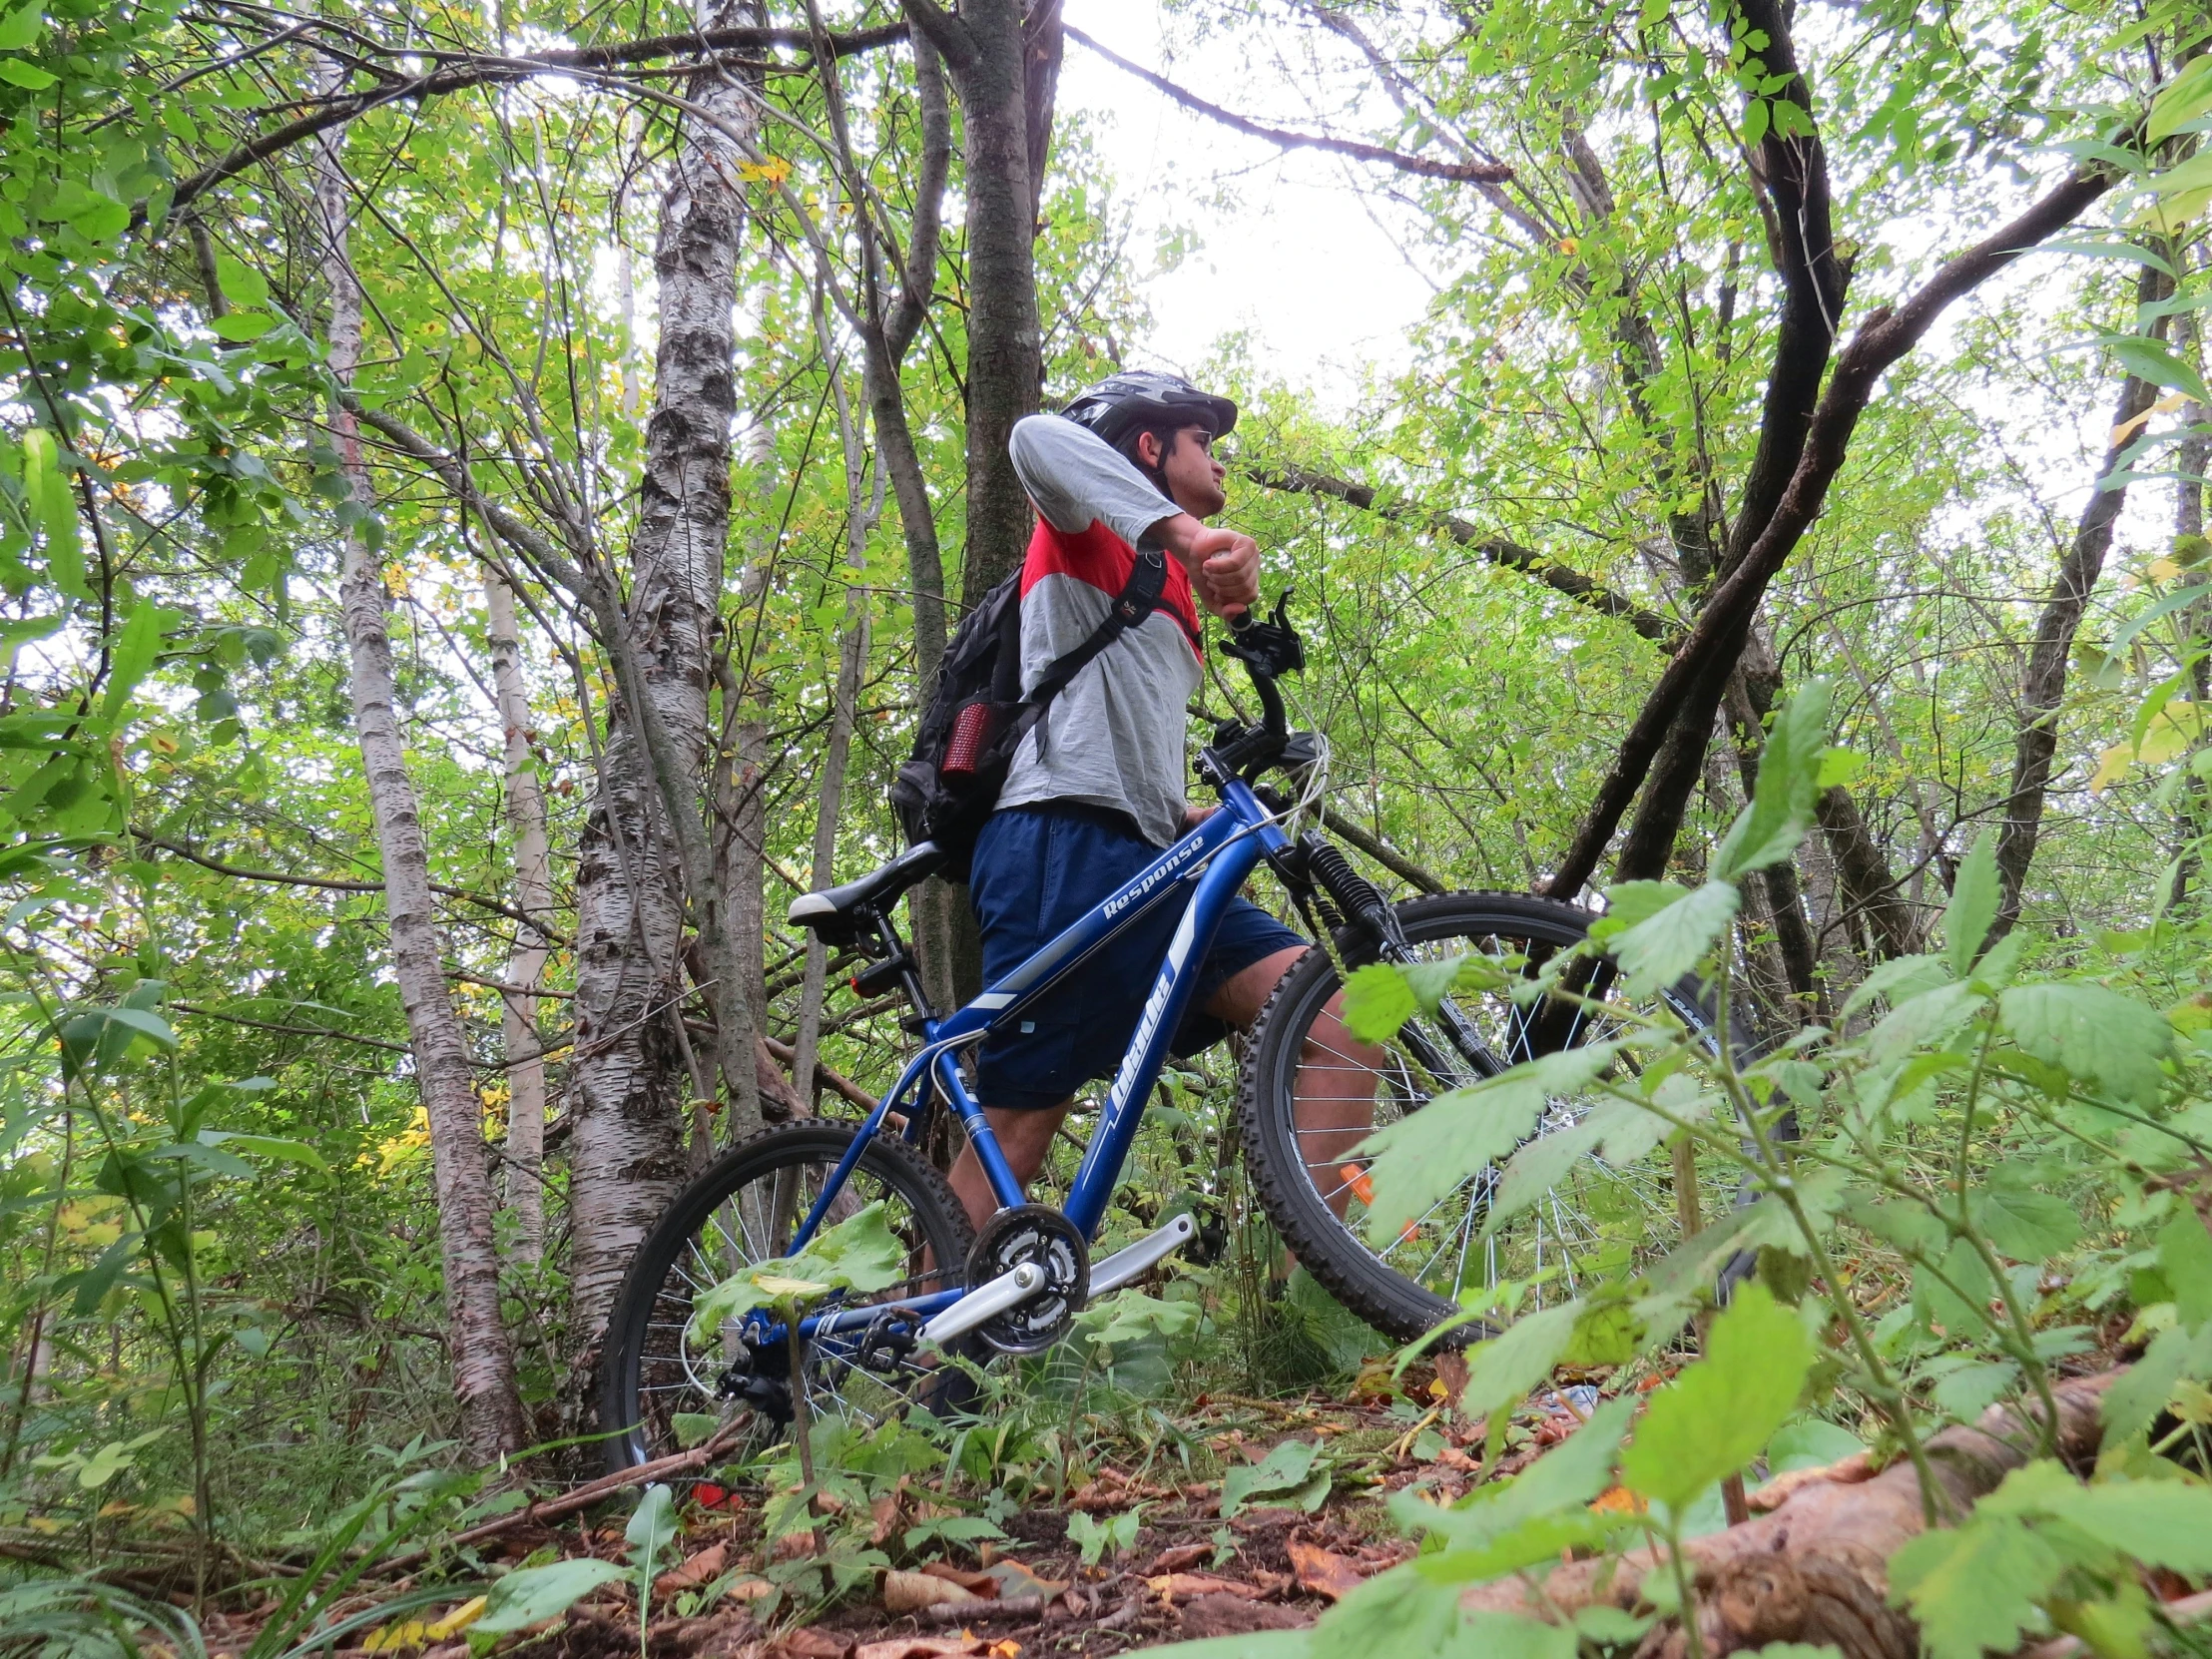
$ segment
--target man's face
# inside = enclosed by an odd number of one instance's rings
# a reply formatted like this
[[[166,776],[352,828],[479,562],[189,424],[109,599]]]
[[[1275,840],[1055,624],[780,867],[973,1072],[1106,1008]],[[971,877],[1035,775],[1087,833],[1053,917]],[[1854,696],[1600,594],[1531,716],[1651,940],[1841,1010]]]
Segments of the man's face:
[[[1225,481],[1226,467],[1212,456],[1213,433],[1203,425],[1192,425],[1175,431],[1163,458],[1159,439],[1148,431],[1137,439],[1139,457],[1148,465],[1160,468],[1168,484],[1170,497],[1190,515],[1204,520],[1221,511],[1226,504]]]

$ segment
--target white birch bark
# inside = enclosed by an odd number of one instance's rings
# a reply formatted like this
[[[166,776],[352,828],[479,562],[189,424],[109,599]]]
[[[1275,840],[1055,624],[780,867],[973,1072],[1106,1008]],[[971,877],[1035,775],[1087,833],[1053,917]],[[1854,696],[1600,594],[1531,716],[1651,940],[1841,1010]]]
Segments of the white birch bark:
[[[745,217],[737,146],[706,122],[690,122],[671,164],[655,245],[659,323],[656,379],[623,620],[628,671],[611,722],[599,789],[579,850],[576,1049],[569,1083],[572,1330],[578,1334],[578,1375],[587,1375],[610,1303],[637,1245],[685,1177],[685,1083],[676,1034],[683,986],[684,871],[718,1010],[718,1053],[734,1135],[760,1124],[756,1043],[742,986],[738,969],[698,803],[708,775],[708,641],[719,610],[730,516],[730,431],[734,413],[734,312],[739,243]],[[697,76],[689,95],[741,131],[752,127],[754,106],[743,89],[709,70]]]
[[[511,1345],[501,1319],[492,1193],[469,1054],[448,994],[428,875],[426,844],[400,733],[381,570],[358,527],[370,499],[357,425],[351,413],[333,402],[331,420],[349,510],[344,539],[341,602],[356,730],[381,854],[393,969],[406,1015],[417,1086],[425,1107],[431,1140],[452,1365],[466,1442],[479,1457],[517,1449],[525,1443]],[[348,192],[342,162],[343,126],[321,135],[313,152],[315,196],[325,236],[324,275],[330,297],[327,362],[336,381],[347,384],[360,354],[363,298],[347,258]]]
[[[505,978],[512,989],[502,992],[503,1048],[509,1092],[504,1201],[515,1222],[514,1259],[534,1264],[541,1258],[544,1232],[543,1151],[547,1098],[543,1043],[538,1030],[538,990],[548,955],[548,939],[542,928],[554,907],[545,806],[530,742],[530,708],[523,673],[513,594],[499,575],[487,566],[483,576],[488,642],[503,740],[505,800],[512,836],[517,907],[542,926],[538,932],[519,931]]]

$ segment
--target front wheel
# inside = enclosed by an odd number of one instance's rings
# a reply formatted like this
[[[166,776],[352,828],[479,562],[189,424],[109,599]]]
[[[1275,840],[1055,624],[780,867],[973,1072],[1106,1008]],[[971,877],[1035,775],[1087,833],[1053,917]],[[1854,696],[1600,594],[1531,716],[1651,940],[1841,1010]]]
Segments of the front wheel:
[[[1475,1170],[1393,1238],[1372,1238],[1365,1221],[1372,1189],[1359,1143],[1370,1132],[1418,1110],[1436,1094],[1540,1053],[1599,1041],[1619,1033],[1603,1018],[1555,1004],[1532,1015],[1502,991],[1450,994],[1432,1016],[1410,1019],[1392,1042],[1377,1047],[1346,1043],[1327,1008],[1343,983],[1331,953],[1316,947],[1288,972],[1261,1014],[1241,1081],[1240,1129],[1256,1196],[1295,1257],[1346,1307],[1396,1341],[1413,1341],[1459,1310],[1462,1293],[1511,1281],[1535,1281],[1530,1306],[1576,1294],[1580,1280],[1640,1261],[1680,1236],[1673,1169],[1663,1146],[1619,1168],[1588,1154],[1569,1164],[1534,1206],[1489,1229],[1490,1199],[1498,1187],[1498,1165]],[[1590,915],[1574,905],[1522,895],[1459,892],[1395,905],[1412,963],[1481,954],[1515,977],[1584,939]],[[1573,1126],[1602,1098],[1593,1090],[1550,1101],[1534,1132],[1539,1137]],[[1695,1032],[1711,1029],[1694,984],[1688,982],[1660,997],[1666,1012]],[[1716,1217],[1735,1199],[1726,1171],[1715,1170],[1700,1178],[1700,1212]],[[1339,951],[1353,969],[1379,959],[1373,940],[1346,930]],[[1462,1343],[1490,1333],[1467,1325],[1456,1334]]]
[[[605,1337],[598,1412],[611,1468],[620,1471],[670,1454],[734,1425],[742,1429],[731,1460],[781,1440],[791,1418],[788,1350],[755,1350],[740,1320],[706,1331],[693,1329],[694,1301],[736,1272],[788,1254],[797,1225],[809,1214],[857,1134],[855,1126],[815,1120],[770,1129],[723,1154],[684,1191],[645,1239],[616,1298]],[[880,1134],[869,1142],[824,1219],[830,1226],[880,1199],[905,1255],[905,1278],[858,1302],[883,1309],[881,1317],[812,1343],[804,1354],[808,1402],[817,1416],[844,1417],[864,1427],[901,1415],[917,1402],[937,1412],[967,1402],[970,1374],[912,1341],[919,1320],[897,1313],[901,1301],[962,1286],[973,1234],[944,1177],[895,1137]]]

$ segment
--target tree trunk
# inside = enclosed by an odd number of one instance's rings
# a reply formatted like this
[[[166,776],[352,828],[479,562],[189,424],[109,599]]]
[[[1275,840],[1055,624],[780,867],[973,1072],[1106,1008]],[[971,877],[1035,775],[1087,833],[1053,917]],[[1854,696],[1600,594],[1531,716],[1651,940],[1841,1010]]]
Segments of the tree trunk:
[[[505,977],[512,988],[502,992],[503,1047],[509,1095],[504,1199],[515,1220],[514,1255],[518,1261],[537,1263],[543,1244],[543,1144],[547,1101],[543,1044],[538,1029],[538,989],[551,943],[543,928],[554,907],[545,807],[535,768],[528,697],[523,676],[513,594],[497,573],[487,567],[483,575],[488,642],[503,738],[506,807],[514,842],[516,906],[541,925],[539,932],[519,932]]]
[[[1025,45],[1018,0],[967,0],[955,17],[930,0],[902,0],[911,26],[927,34],[951,72],[964,116],[967,282],[966,475],[967,543],[962,580],[963,603],[971,609],[995,583],[1019,567],[1030,533],[1033,514],[1007,452],[1012,425],[1040,407],[1042,364],[1032,246],[1036,192],[1030,170]]]
[[[661,333],[626,601],[610,646],[619,682],[600,781],[579,855],[575,1058],[569,1091],[571,1124],[572,1320],[580,1375],[586,1375],[610,1302],[639,1242],[685,1177],[681,1014],[686,896],[706,964],[732,1135],[747,1135],[761,1123],[755,1033],[698,798],[707,781],[709,636],[718,616],[730,519],[730,432],[735,412],[734,323],[738,251],[745,218],[737,146],[704,121],[686,125],[663,197],[655,251]],[[736,127],[750,126],[755,106],[743,86],[703,70],[688,95]],[[726,4],[710,27],[753,8]]]
[[[468,1447],[480,1459],[519,1449],[526,1443],[511,1347],[501,1317],[492,1194],[470,1057],[444,982],[442,945],[435,922],[424,837],[399,727],[381,568],[361,528],[371,502],[357,424],[349,411],[333,400],[330,419],[344,488],[339,507],[344,534],[341,608],[349,655],[349,688],[382,865],[393,970],[407,1020],[417,1086],[426,1111],[432,1150],[454,1385]],[[331,298],[326,357],[334,380],[346,385],[360,354],[363,298],[347,255],[348,187],[342,164],[342,126],[316,141],[314,189],[325,241],[324,275]]]
[[[1999,937],[2019,920],[2025,878],[2034,853],[2055,745],[2069,657],[2080,618],[2099,577],[2126,494],[2125,482],[2106,487],[2130,439],[2115,431],[2149,409],[2156,388],[2131,373],[2123,373],[2107,450],[2040,618],[2022,686],[2013,764],[1996,853],[2001,896],[1994,931]],[[2156,302],[2167,291],[2164,276],[2146,265],[2138,277],[2137,304]],[[2160,317],[2153,333],[2165,331]]]

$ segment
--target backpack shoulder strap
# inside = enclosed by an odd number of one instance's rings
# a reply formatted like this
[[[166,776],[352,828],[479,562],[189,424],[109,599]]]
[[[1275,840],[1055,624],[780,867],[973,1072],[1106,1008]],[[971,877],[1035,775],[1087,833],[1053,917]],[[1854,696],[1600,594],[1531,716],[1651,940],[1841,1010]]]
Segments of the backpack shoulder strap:
[[[1125,631],[1140,624],[1158,607],[1166,584],[1166,555],[1157,549],[1138,551],[1130,578],[1097,628],[1079,645],[1052,662],[1023,701],[1030,710],[1041,711],[1087,666]]]

